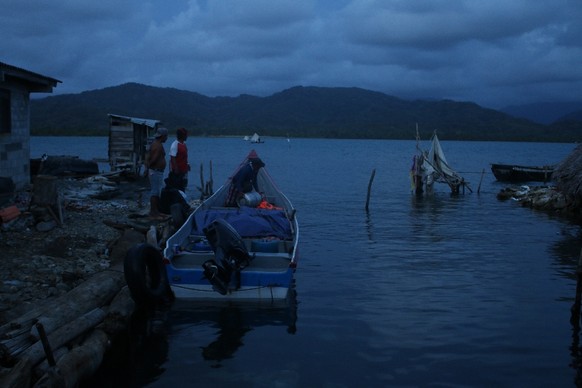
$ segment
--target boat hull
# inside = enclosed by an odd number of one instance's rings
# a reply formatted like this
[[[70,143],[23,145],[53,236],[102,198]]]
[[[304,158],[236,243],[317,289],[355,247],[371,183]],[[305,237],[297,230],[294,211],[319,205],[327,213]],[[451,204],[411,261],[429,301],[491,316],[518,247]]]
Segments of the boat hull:
[[[553,167],[549,166],[545,166],[541,167],[533,166],[508,165],[504,164],[492,164],[491,169],[496,179],[503,182],[547,182],[552,181]]]
[[[293,283],[294,268],[289,267],[288,258],[264,255],[254,258],[249,266],[240,272],[240,286],[234,290],[224,295],[216,291],[213,286],[205,276],[201,263],[214,258],[213,252],[199,253],[195,258],[189,257],[187,258],[201,264],[191,264],[184,268],[179,268],[175,265],[180,265],[181,256],[173,258],[175,264],[167,264],[166,269],[170,285],[177,299],[201,299],[244,300],[262,300],[285,299]],[[278,260],[278,268],[274,265],[265,266],[265,262]],[[180,256],[192,255],[190,252]],[[256,259],[257,263],[253,263]]]
[[[169,284],[177,299],[200,300],[272,301],[286,299],[294,284],[294,274],[298,258],[297,250],[299,230],[294,208],[284,194],[275,186],[264,167],[259,174],[259,185],[262,194],[267,201],[269,207],[224,207],[230,183],[230,180],[195,210],[177,232],[168,239],[163,254]],[[242,252],[249,255],[240,260],[232,261],[228,257],[235,247],[238,253]],[[214,274],[221,274],[219,283],[208,269],[208,265],[215,268]],[[217,224],[221,224],[221,231],[217,234]],[[224,271],[229,273],[223,278]]]
[[[173,283],[171,288],[176,298],[186,300],[222,300],[255,301],[269,301],[286,299],[291,287],[287,286],[242,287],[235,292],[225,296],[215,291],[211,284],[183,284]]]

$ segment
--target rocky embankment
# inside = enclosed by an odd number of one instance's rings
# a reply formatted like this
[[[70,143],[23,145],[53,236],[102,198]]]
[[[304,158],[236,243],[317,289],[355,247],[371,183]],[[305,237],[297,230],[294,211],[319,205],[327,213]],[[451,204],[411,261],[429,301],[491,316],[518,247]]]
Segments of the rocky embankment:
[[[576,221],[582,221],[582,215],[581,208],[575,202],[571,200],[554,186],[533,186],[521,185],[523,186],[509,187],[502,190],[496,195],[499,200],[512,200],[517,202],[522,206],[557,214]]]

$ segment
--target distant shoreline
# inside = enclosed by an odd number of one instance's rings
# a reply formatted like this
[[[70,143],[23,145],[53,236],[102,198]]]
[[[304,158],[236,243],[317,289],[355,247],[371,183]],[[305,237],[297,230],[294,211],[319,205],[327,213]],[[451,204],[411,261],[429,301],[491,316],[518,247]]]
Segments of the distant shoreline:
[[[557,140],[553,141],[545,140],[509,140],[505,139],[491,140],[467,139],[458,139],[442,138],[441,140],[447,141],[474,142],[501,142],[524,143],[553,143],[574,144],[578,144],[578,141],[563,141]],[[298,137],[276,136],[262,136],[262,138],[266,140],[271,139],[311,139],[334,140],[368,140],[372,141],[377,140],[383,140],[414,141],[414,137],[408,138],[336,138],[314,137]],[[29,136],[38,138],[43,137],[100,137],[107,138],[108,134],[37,134],[32,134]],[[223,135],[201,136],[193,135],[188,138],[212,138],[239,139],[244,142],[255,144],[243,139],[245,135]],[[430,139],[426,138],[421,141],[427,141]],[[262,144],[267,143],[264,141],[258,144]]]

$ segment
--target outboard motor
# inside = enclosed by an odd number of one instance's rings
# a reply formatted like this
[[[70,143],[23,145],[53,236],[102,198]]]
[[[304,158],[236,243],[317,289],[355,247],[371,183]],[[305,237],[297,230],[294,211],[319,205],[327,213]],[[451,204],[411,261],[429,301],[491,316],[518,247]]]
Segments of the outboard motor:
[[[207,226],[203,230],[210,245],[215,253],[215,259],[206,261],[202,265],[205,277],[209,280],[215,290],[223,295],[227,294],[229,290],[240,288],[240,271],[246,267],[250,262],[251,258],[240,236],[232,226],[223,219],[216,219]]]

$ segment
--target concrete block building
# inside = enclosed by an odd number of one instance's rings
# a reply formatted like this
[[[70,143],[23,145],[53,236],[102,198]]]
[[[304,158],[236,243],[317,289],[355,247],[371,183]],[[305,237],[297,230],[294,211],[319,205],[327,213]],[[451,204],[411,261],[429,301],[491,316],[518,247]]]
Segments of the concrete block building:
[[[0,63],[0,181],[11,178],[17,190],[24,188],[30,181],[30,93],[50,93],[61,81],[1,62]]]

